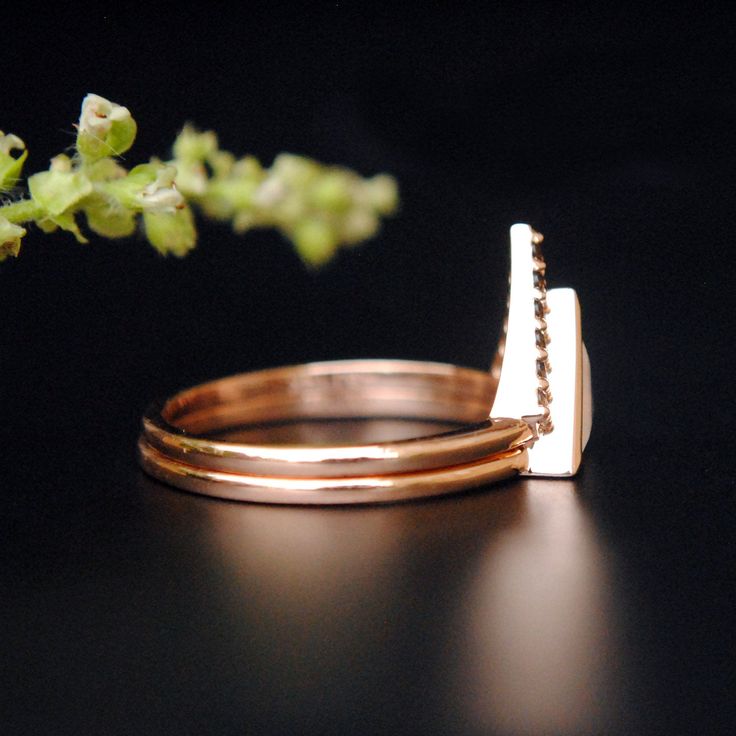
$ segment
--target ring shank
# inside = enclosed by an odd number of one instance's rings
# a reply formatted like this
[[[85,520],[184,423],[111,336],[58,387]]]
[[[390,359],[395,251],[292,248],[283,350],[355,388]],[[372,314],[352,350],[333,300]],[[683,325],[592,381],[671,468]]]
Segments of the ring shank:
[[[533,433],[521,419],[489,419],[488,412],[497,385],[489,373],[444,364],[394,360],[355,360],[317,363],[240,374],[187,389],[146,412],[140,446],[141,463],[148,472],[165,481],[201,493],[274,503],[324,503],[396,500],[446,492],[499,479],[524,468],[527,448]],[[339,440],[325,443],[276,444],[226,441],[221,438],[252,428],[244,436],[264,437],[264,428],[273,424],[305,421],[328,423]],[[393,420],[393,424],[422,421],[427,428],[422,436],[356,442],[349,435],[356,420]]]
[[[162,455],[142,439],[139,443],[139,454],[141,465],[146,472],[162,481],[188,491],[231,500],[275,504],[330,505],[395,502],[443,495],[501,481],[522,472],[528,465],[528,450],[522,446],[480,462],[421,472],[376,476],[340,478],[307,478],[250,476],[223,472],[182,464]]]
[[[486,420],[495,391],[495,383],[488,374],[470,369],[438,363],[392,360],[354,360],[305,364],[241,374],[203,384],[178,393],[162,407],[161,416],[170,425],[198,435],[220,432],[243,425],[299,419],[331,419],[361,417],[423,418],[428,420],[469,424]]]

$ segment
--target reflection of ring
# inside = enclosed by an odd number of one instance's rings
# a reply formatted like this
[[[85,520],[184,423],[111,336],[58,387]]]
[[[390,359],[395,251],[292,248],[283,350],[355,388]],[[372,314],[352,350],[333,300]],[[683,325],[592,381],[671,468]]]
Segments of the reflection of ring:
[[[138,450],[143,468],[155,477],[184,489],[213,496],[270,503],[352,503],[402,500],[447,493],[503,479],[513,474],[572,475],[577,469],[588,429],[587,358],[580,337],[579,309],[572,289],[546,291],[538,235],[524,224],[512,227],[512,276],[508,320],[493,371],[487,373],[445,364],[395,360],[361,360],[324,362],[241,374],[190,388],[147,411]],[[555,393],[554,413],[548,407]]]

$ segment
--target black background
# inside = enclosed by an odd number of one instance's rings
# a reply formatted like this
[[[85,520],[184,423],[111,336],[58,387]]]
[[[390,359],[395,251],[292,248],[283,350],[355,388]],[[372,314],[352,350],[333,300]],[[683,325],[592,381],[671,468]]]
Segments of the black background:
[[[0,265],[0,496],[4,533],[2,733],[732,733],[733,643],[726,622],[732,608],[734,492],[732,461],[734,225],[736,15],[717,4],[662,11],[552,4],[497,4],[482,10],[432,3],[385,11],[377,6],[319,2],[307,7],[176,5],[164,10],[66,8],[63,17],[23,17],[4,24],[0,128],[20,134],[30,148],[27,173],[45,168],[49,158],[72,144],[81,97],[92,91],[131,108],[140,132],[127,164],[165,153],[185,120],[217,131],[223,147],[269,161],[282,149],[349,166],[366,175],[388,170],[400,180],[402,209],[376,239],[316,272],[306,270],[277,233],[232,234],[226,226],[201,222],[199,248],[183,261],[160,258],[141,237],[79,246],[69,234],[30,233],[18,260]],[[517,220],[544,231],[550,283],[575,286],[583,306],[583,327],[594,371],[595,424],[579,479],[548,488],[523,482],[429,503],[360,510],[266,509],[204,500],[167,490],[138,473],[134,449],[140,414],[151,399],[209,378],[264,366],[346,357],[402,357],[485,367],[495,348],[505,300],[507,230]],[[466,631],[449,613],[463,609],[462,584],[479,579],[476,564],[516,533],[523,552],[505,579],[538,617],[501,626],[500,641],[541,643],[523,663],[506,661],[498,645],[470,647],[495,675],[485,680],[462,645]],[[572,568],[558,582],[563,595],[549,599],[534,586],[535,574],[554,575],[546,519],[567,518]],[[602,663],[592,677],[555,627],[570,605],[569,641],[597,626],[613,638],[588,647]],[[609,607],[577,607],[577,594],[610,599]],[[585,559],[606,562],[604,578],[585,577]],[[487,593],[502,609],[510,592],[492,587]]]

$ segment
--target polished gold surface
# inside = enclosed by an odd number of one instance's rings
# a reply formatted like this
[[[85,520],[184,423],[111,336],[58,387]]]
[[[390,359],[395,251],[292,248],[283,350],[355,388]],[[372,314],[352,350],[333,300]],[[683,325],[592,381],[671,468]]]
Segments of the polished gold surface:
[[[144,440],[164,456],[191,466],[258,476],[309,477],[338,477],[413,472],[470,463],[527,444],[533,436],[528,424],[519,419],[489,419],[486,414],[495,386],[488,373],[443,364],[394,360],[355,360],[318,363],[247,373],[200,385],[179,393],[160,407],[153,407],[144,418]],[[312,441],[298,443],[238,442],[220,438],[238,436],[263,437],[300,419],[302,428],[311,421],[316,435],[327,425],[333,435],[329,446]],[[357,426],[370,429],[380,418],[384,435],[375,441],[353,441]],[[402,432],[402,424],[424,421],[411,437],[398,440],[386,435],[387,420],[394,420],[388,432]]]
[[[158,479],[188,491],[234,500],[267,503],[296,504],[344,504],[393,502],[447,494],[499,481],[516,474],[529,465],[526,447],[520,447],[474,463],[418,472],[356,477],[304,478],[269,476],[254,476],[219,471],[185,464],[164,456],[141,439],[139,446],[140,459],[144,470]]]

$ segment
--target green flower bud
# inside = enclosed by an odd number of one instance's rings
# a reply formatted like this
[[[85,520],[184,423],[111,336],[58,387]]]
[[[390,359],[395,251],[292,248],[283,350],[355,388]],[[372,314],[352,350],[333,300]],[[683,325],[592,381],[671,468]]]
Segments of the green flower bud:
[[[235,164],[235,158],[233,154],[227,151],[217,150],[207,157],[207,162],[213,170],[215,177],[224,177],[229,176]]]
[[[128,172],[114,160],[110,158],[103,158],[84,167],[84,174],[93,182],[103,182],[125,178]]]
[[[178,190],[187,198],[200,197],[206,194],[208,182],[207,173],[203,164],[199,162],[188,163],[178,159],[175,164],[176,170],[176,185]]]
[[[103,157],[119,156],[131,147],[136,137],[137,126],[128,109],[94,94],[88,94],[83,101],[78,127],[76,147],[83,159],[93,161]]]
[[[275,178],[282,181],[286,184],[293,187],[301,187],[305,186],[318,176],[321,172],[321,166],[313,160],[306,157],[293,154],[283,153],[276,157],[271,168],[271,175]]]
[[[136,225],[135,216],[133,212],[122,207],[115,201],[99,196],[93,196],[85,204],[84,211],[89,228],[101,236],[111,238],[118,238],[130,236],[135,230]]]
[[[20,249],[22,237],[26,235],[26,230],[18,225],[11,223],[4,217],[0,217],[0,263],[9,257],[17,257]]]
[[[287,190],[286,195],[271,208],[269,212],[262,211],[258,213],[259,217],[262,221],[270,226],[272,224],[280,224],[288,228],[302,220],[311,214],[308,203],[303,195],[304,193],[298,190]],[[313,213],[318,216],[321,213]]]
[[[338,236],[334,229],[325,221],[314,218],[310,218],[301,221],[288,233],[292,240],[302,260],[312,266],[322,265],[332,257],[338,247]]]
[[[253,207],[254,199],[260,183],[256,180],[252,179],[236,179],[230,185],[230,197],[235,211],[247,210]]]
[[[13,134],[5,134],[0,130],[0,154],[4,154],[9,155],[12,150],[25,150],[25,144],[19,137]]]
[[[391,176],[387,174],[379,174],[366,181],[365,184],[369,201],[379,214],[386,215],[393,214],[399,206],[398,186],[396,180]]]
[[[49,170],[29,177],[28,182],[29,189],[33,198],[51,217],[55,217],[74,207],[93,191],[93,186],[86,176],[78,172],[53,170]]]
[[[40,227],[47,232],[53,232],[57,227],[73,233],[78,242],[84,243],[88,242],[78,228],[73,210],[93,192],[93,185],[85,175],[72,169],[70,160],[61,154],[52,160],[50,170],[33,175],[28,180],[28,187],[34,203],[44,211],[37,221]]]
[[[25,144],[19,137],[12,134],[5,134],[0,130],[0,191],[11,188],[16,184],[20,176],[23,165],[27,157],[28,153],[25,149]],[[22,150],[21,155],[17,158],[11,155],[11,150]]]
[[[233,216],[234,212],[234,208],[229,196],[229,181],[224,181],[212,180],[205,195],[198,203],[207,216],[220,220],[226,220]]]
[[[37,223],[41,229],[48,233],[53,232],[58,228],[72,233],[78,242],[85,244],[89,242],[87,238],[83,236],[76,222],[75,214],[68,212],[57,215],[47,217],[37,221]]]
[[[50,234],[56,232],[60,227],[54,222],[50,219],[46,218],[44,219],[40,219],[36,221],[36,225],[45,233]]]
[[[289,195],[289,187],[283,179],[275,175],[271,174],[262,181],[259,185],[253,196],[253,204],[257,207],[266,210],[272,209],[278,206]]]
[[[265,172],[259,160],[253,156],[246,156],[234,162],[230,170],[232,177],[240,179],[244,179],[260,181],[265,177]]]
[[[250,220],[255,217],[258,204],[259,181],[255,179],[229,177],[225,178],[214,178],[209,181],[206,194],[197,202],[206,214],[217,219],[228,219],[244,212]]]
[[[143,218],[146,235],[151,244],[163,255],[173,254],[178,257],[185,256],[196,244],[196,231],[192,214],[190,207],[184,207],[171,212],[147,211],[143,213]]]
[[[341,233],[341,240],[346,243],[352,245],[356,244],[373,236],[377,233],[380,225],[378,217],[368,209],[357,208],[348,213],[342,222]]]
[[[49,170],[52,171],[64,173],[70,173],[72,170],[72,162],[70,158],[64,154],[59,154],[51,159],[50,162]]]
[[[218,149],[218,142],[216,134],[212,131],[200,132],[190,125],[185,125],[175,140],[173,147],[173,153],[176,158],[186,162],[203,162]]]
[[[308,194],[310,203],[317,208],[336,213],[343,212],[350,208],[352,198],[350,177],[344,172],[337,170],[330,170],[318,177],[311,187]]]

